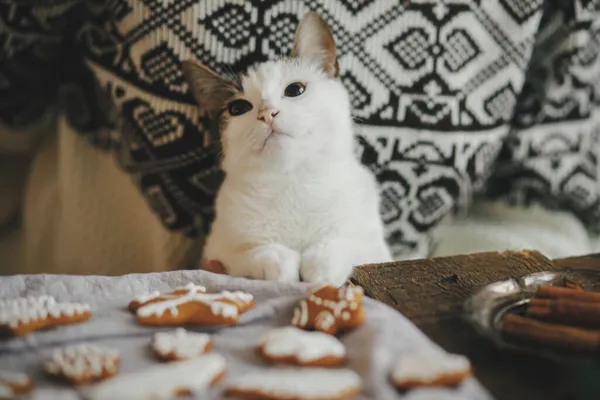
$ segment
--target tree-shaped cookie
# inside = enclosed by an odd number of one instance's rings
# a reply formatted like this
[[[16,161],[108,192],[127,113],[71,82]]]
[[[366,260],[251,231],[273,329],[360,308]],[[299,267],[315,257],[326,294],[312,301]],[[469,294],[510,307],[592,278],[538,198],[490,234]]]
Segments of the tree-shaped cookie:
[[[364,312],[362,306],[362,301],[364,294],[362,287],[356,286],[338,288],[328,285],[320,288],[311,293],[308,298],[303,300],[295,307],[292,325],[299,328],[308,330],[312,329],[330,334],[335,334],[339,331],[351,329],[361,325],[364,321]]]

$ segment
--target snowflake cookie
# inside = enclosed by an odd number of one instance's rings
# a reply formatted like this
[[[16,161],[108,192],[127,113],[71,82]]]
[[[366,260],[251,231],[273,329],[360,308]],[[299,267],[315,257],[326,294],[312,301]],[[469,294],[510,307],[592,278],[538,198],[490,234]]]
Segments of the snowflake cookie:
[[[277,364],[288,364],[302,366],[336,366],[343,363],[345,356],[345,346],[334,336],[320,332],[310,332],[290,326],[271,330],[263,337],[257,348],[259,355],[267,360]]]
[[[12,336],[23,335],[33,331],[53,326],[75,323],[84,321],[90,319],[90,306],[86,304],[76,303],[57,302],[52,296],[40,296],[38,297],[25,297],[13,299],[0,300],[0,332],[5,336]]]
[[[415,353],[402,357],[392,369],[391,377],[394,384],[398,389],[404,391],[420,387],[456,386],[472,375],[472,370],[469,360],[465,356],[454,354],[423,354]]]
[[[360,393],[362,384],[361,379],[354,371],[345,369],[315,368],[287,369],[280,368],[272,370],[244,374],[229,381],[225,391],[226,395],[241,399],[256,400],[285,400],[289,399],[300,400],[348,400],[353,399]]]
[[[45,364],[45,370],[49,375],[66,380],[74,384],[84,384],[99,381],[110,377],[116,374],[118,370],[119,360],[119,355],[118,351],[95,345],[85,344],[81,344],[55,349],[51,357]]]
[[[122,375],[96,385],[88,390],[86,398],[90,400],[124,399],[131,400],[167,400],[179,395],[187,395],[192,394],[197,395],[222,378],[225,373],[226,364],[225,360],[220,354],[210,353],[192,359],[157,365],[143,370]]]
[[[0,399],[14,399],[16,396],[24,394],[30,391],[33,387],[33,382],[26,374],[22,373],[3,370],[0,370]]]
[[[301,301],[295,308],[292,323],[293,326],[303,329],[312,329],[333,335],[340,331],[351,329],[361,325],[364,321],[364,313],[362,305],[364,290],[359,286],[354,286],[338,288],[333,286],[327,285],[311,293],[308,298]]]
[[[151,347],[155,355],[162,360],[169,361],[182,360],[196,357],[211,350],[212,346],[209,335],[204,333],[189,332],[182,328],[178,328],[170,332],[160,332],[155,334],[151,343]]]
[[[255,305],[252,294],[239,291],[232,292],[228,291],[223,291],[219,293],[207,293],[205,287],[191,284],[176,289],[172,292],[165,294],[155,293],[135,298],[129,305],[129,309],[135,312],[139,323],[149,325],[179,325],[183,324],[220,326],[237,324],[240,315]]]

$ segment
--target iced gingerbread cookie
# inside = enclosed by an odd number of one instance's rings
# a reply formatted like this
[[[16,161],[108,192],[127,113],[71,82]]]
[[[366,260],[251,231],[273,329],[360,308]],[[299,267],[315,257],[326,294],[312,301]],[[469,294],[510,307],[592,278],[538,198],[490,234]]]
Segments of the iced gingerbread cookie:
[[[334,336],[320,332],[310,332],[290,326],[271,330],[261,340],[257,348],[258,353],[265,359],[277,364],[288,364],[302,366],[336,366],[343,363],[345,356],[345,346]]]
[[[158,365],[140,371],[122,375],[96,385],[87,392],[86,399],[91,400],[123,399],[132,400],[157,400],[170,399],[179,395],[197,395],[222,378],[225,373],[226,363],[223,357],[215,353],[209,353],[193,359]]]
[[[472,375],[472,371],[469,360],[465,356],[454,354],[420,354],[416,353],[402,357],[392,369],[392,381],[397,388],[404,391],[420,387],[456,386]]]
[[[279,369],[246,374],[233,379],[228,383],[225,391],[226,395],[241,399],[256,400],[347,400],[354,399],[361,391],[361,379],[354,371],[343,369],[308,368],[300,369]]]
[[[45,371],[51,376],[62,379],[74,384],[84,384],[99,381],[111,377],[117,373],[119,364],[119,355],[118,351],[95,345],[81,344],[55,349],[51,357],[45,364]]]
[[[27,375],[22,373],[2,370],[0,370],[0,400],[9,399],[13,399],[20,395],[27,393],[33,388],[33,383]]]
[[[361,325],[364,321],[364,312],[362,306],[362,301],[364,293],[362,287],[357,286],[337,288],[329,285],[321,288],[311,293],[307,299],[301,301],[295,308],[292,323],[293,326],[303,329],[313,329],[333,335],[340,331],[354,328]]]
[[[130,303],[128,307],[131,312],[136,312],[138,308],[142,305],[146,305],[156,301],[160,301],[162,296],[171,295],[176,295],[185,294],[190,292],[201,293],[206,293],[206,288],[200,285],[196,285],[190,282],[184,286],[178,287],[171,292],[167,294],[163,295],[158,291],[153,291],[153,292],[135,297]]]
[[[183,324],[202,325],[216,325],[220,326],[237,324],[240,315],[249,309],[254,305],[254,300],[251,294],[238,291],[233,292],[225,291],[218,293],[207,293],[205,287],[189,284],[184,287],[178,288],[173,292],[165,294],[158,294],[154,293],[134,299],[129,306],[130,310],[135,311],[139,323],[147,325],[179,325]]]
[[[23,335],[33,331],[53,326],[75,323],[84,321],[90,319],[90,306],[86,304],[76,303],[65,303],[57,302],[52,296],[40,296],[38,297],[27,297],[12,299],[0,300],[0,335],[5,336],[12,336]]]
[[[155,355],[159,358],[165,361],[169,361],[182,360],[196,357],[211,350],[212,346],[209,334],[189,332],[182,328],[178,328],[170,332],[160,332],[155,334],[151,343],[151,347]]]

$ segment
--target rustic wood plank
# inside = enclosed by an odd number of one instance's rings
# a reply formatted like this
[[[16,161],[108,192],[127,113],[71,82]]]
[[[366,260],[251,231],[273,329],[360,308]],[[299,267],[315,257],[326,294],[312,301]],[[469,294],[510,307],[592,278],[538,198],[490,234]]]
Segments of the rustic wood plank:
[[[413,321],[454,316],[461,313],[463,300],[473,291],[487,284],[503,279],[555,268],[555,264],[538,252],[508,252],[492,252],[428,259],[405,261],[386,264],[361,266],[356,268],[351,279],[353,283],[364,287],[367,295],[394,307]]]

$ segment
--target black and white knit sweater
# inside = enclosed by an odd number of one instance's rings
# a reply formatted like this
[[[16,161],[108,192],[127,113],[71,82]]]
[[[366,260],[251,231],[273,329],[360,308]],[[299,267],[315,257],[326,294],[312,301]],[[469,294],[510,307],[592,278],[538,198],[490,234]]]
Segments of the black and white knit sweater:
[[[180,59],[195,58],[219,72],[240,71],[253,63],[288,54],[297,22],[306,11],[318,11],[331,26],[338,44],[341,78],[350,93],[358,124],[357,151],[363,162],[374,171],[382,187],[382,213],[391,246],[398,257],[425,256],[429,251],[431,231],[454,212],[466,210],[478,195],[523,204],[539,203],[574,213],[592,230],[600,230],[600,0],[517,0],[250,0],[1,0],[0,5],[0,121],[13,130],[0,133],[0,149],[17,148],[27,126],[43,124],[53,112],[65,112],[71,124],[100,151],[114,151],[121,166],[130,174],[166,228],[193,236],[202,235],[210,228],[213,198],[222,178],[217,164],[218,144],[209,142],[206,122],[198,112],[181,74]],[[99,135],[99,127],[113,127],[113,136]]]

